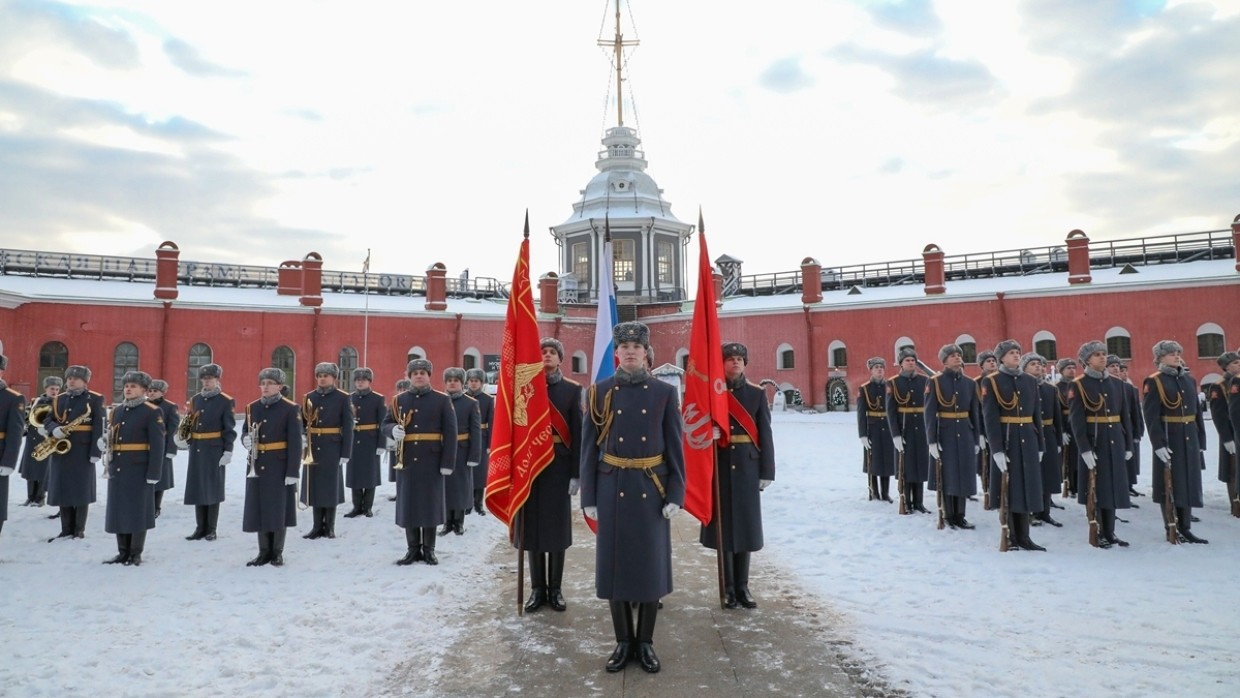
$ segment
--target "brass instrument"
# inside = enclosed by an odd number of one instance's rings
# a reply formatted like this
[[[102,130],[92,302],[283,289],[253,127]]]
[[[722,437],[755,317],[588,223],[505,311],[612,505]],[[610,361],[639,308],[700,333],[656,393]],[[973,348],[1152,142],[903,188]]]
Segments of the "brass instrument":
[[[307,400],[303,408],[302,412],[305,422],[305,437],[302,455],[302,466],[309,466],[313,464],[314,460],[313,456],[311,427],[319,420],[320,408],[314,408],[308,412],[306,408],[312,404]]]
[[[260,423],[252,422],[247,420],[247,432],[251,437],[251,442],[247,458],[247,477],[257,477],[256,465],[260,448]]]
[[[31,457],[38,461],[44,461],[53,454],[64,455],[70,451],[72,444],[68,438],[57,438],[49,432],[48,436],[31,450]],[[88,403],[85,412],[64,426],[63,429],[66,434],[70,433],[76,427],[88,422],[91,417],[91,409]],[[46,421],[46,413],[42,421]],[[46,409],[51,410],[50,406]]]
[[[404,470],[403,459],[403,454],[405,441],[403,437],[397,440],[395,448],[395,463],[392,470]],[[396,414],[396,422],[403,430],[407,425],[411,415],[404,413],[397,407]]]
[[[37,429],[43,426],[52,410],[52,404],[44,402],[32,405],[27,416],[27,421],[30,426]]]
[[[195,430],[202,411],[195,411],[191,410],[179,424],[176,433],[175,438],[184,442],[189,442]]]
[[[100,459],[103,471],[102,478],[106,480],[109,476],[109,464],[119,437],[119,425],[114,422],[113,418],[116,409],[115,405],[107,408],[107,414],[106,423],[107,427]]]

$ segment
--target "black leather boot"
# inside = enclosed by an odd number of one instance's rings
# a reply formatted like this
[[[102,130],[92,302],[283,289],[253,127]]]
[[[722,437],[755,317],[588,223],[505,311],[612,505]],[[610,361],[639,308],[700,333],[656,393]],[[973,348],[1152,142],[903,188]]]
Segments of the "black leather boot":
[[[454,520],[452,511],[448,510],[446,514],[446,518],[444,523],[438,531],[438,536],[445,536],[453,532],[454,528]]]
[[[427,565],[438,565],[439,563],[435,554],[436,534],[435,526],[422,528],[423,559]]]
[[[271,560],[271,534],[267,532],[259,532],[257,535],[259,548],[259,552],[257,557],[247,562],[247,566],[253,567],[267,565]]]
[[[84,533],[89,511],[89,505],[83,505],[74,507],[73,526],[73,538],[81,539],[85,537]]]
[[[303,535],[303,539],[315,540],[323,536],[322,523],[322,515],[320,507],[312,507],[312,517],[313,523],[311,531]]]
[[[1062,527],[1063,524],[1057,521],[1052,518],[1050,512],[1053,505],[1052,499],[1052,495],[1046,493],[1043,498],[1044,507],[1042,512],[1037,515],[1039,520],[1057,528]]]
[[[884,502],[893,503],[893,501],[890,495],[890,476],[882,476],[880,479],[880,483],[881,497]]]
[[[279,567],[284,565],[284,561],[282,555],[285,543],[287,528],[282,526],[271,534],[271,558],[270,563],[272,566]]]
[[[748,587],[750,564],[750,552],[733,553],[734,582],[736,597],[739,604],[743,607],[749,609],[757,608],[757,604],[750,592]]]
[[[921,483],[916,483],[913,485],[914,493],[914,509],[921,513],[929,514],[930,512],[924,506],[924,495],[925,485]]]
[[[634,635],[633,628],[632,608],[628,602],[612,600],[609,604],[616,641],[616,646],[609,658],[606,665],[606,671],[612,673],[623,670],[633,653],[632,648]]]
[[[486,514],[484,498],[485,489],[474,489],[474,512],[481,516],[485,516]]]
[[[421,558],[421,552],[420,529],[412,527],[405,529],[407,545],[407,551],[405,556],[397,560],[395,564],[402,566],[406,566],[411,565]]]
[[[656,673],[660,671],[661,667],[659,660],[653,648],[653,636],[658,610],[658,602],[646,602],[639,604],[637,630],[638,649],[637,655],[641,668],[648,673]]]
[[[116,534],[118,553],[115,557],[105,560],[103,564],[127,564],[130,552],[129,534]]]
[[[196,540],[200,540],[206,535],[206,506],[196,505],[195,507],[196,527],[193,533],[184,539],[191,541]]]
[[[337,507],[325,507],[322,509],[323,513],[323,537],[330,539],[335,539],[336,537],[334,529]]]
[[[725,551],[721,553],[723,565],[724,581],[724,594],[723,607],[726,609],[735,609],[739,607],[736,596],[734,554]]]
[[[59,539],[70,538],[73,536],[72,522],[72,507],[59,507],[59,511],[56,518],[60,518],[61,531],[58,535],[52,538],[48,539],[49,544]]]
[[[972,530],[976,528],[975,525],[967,521],[965,514],[967,507],[967,497],[955,497],[956,501],[956,524],[959,529]]]
[[[146,537],[146,530],[143,530],[129,535],[129,555],[124,564],[128,566],[140,566],[142,562],[142,554],[144,550],[144,545]]]
[[[351,488],[351,499],[352,507],[349,512],[343,514],[344,518],[355,518],[363,514],[363,509],[362,502],[364,495],[364,491],[358,488]]]
[[[213,541],[217,539],[217,528],[220,505],[218,503],[205,507],[206,527],[206,532],[203,538],[208,541]]]
[[[372,487],[363,489],[363,502],[362,506],[364,515],[369,518],[374,516],[373,507],[376,489]]]
[[[1191,524],[1193,520],[1191,512],[1191,508],[1177,508],[1178,528],[1179,533],[1186,542],[1196,544],[1208,544],[1208,540],[1199,537],[1191,532]]]
[[[531,587],[530,595],[523,608],[527,612],[533,612],[542,607],[547,601],[547,557],[544,553],[529,551],[527,556],[530,573]]]
[[[565,559],[565,551],[547,553],[547,570],[548,603],[554,611],[561,612],[566,611],[566,603],[562,591],[562,581]]]
[[[868,476],[868,500],[879,500],[880,498],[879,493],[878,480],[877,476],[872,476]]]
[[[1101,538],[1106,541],[1108,547],[1112,545],[1120,547],[1128,547],[1129,543],[1118,538],[1115,534],[1115,525],[1117,517],[1114,509],[1105,509],[1101,511],[1101,520],[1100,525],[1102,529],[1101,534]]]
[[[154,493],[155,519],[160,517],[162,510],[162,502],[165,490],[156,490]]]
[[[1013,514],[1013,517],[1017,520],[1020,533],[1020,547],[1025,550],[1036,551],[1046,551],[1046,548],[1033,542],[1030,537],[1030,527],[1031,515],[1027,513]]]

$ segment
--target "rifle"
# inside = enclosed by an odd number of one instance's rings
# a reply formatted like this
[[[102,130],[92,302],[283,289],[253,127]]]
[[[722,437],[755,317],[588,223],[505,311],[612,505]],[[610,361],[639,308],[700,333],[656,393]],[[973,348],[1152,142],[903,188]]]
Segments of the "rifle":
[[[1233,517],[1240,518],[1240,461],[1239,463],[1235,454],[1231,455],[1231,474],[1232,472],[1231,483],[1232,496],[1231,505],[1231,513]]]
[[[942,530],[945,526],[944,490],[944,486],[942,466],[942,460],[940,458],[935,460],[937,487],[937,494],[938,514],[937,529]]]
[[[981,460],[980,473],[982,482],[983,496],[983,506],[984,510],[992,510],[992,505],[990,495],[990,454],[988,446],[983,446],[980,452]]]
[[[1170,544],[1179,544],[1178,522],[1173,493],[1173,480],[1170,462],[1164,461],[1164,484],[1163,513],[1167,531],[1167,539]]]
[[[907,503],[907,496],[905,486],[904,450],[898,452],[897,484],[900,491],[899,514],[904,515],[909,513]]]
[[[1099,523],[1097,519],[1097,512],[1096,489],[1097,482],[1096,477],[1096,469],[1089,469],[1089,490],[1086,505],[1086,511],[1088,523],[1088,541],[1091,546],[1096,547],[1101,547],[1099,539]]]
[[[863,449],[865,452],[864,463],[864,467],[867,479],[868,497],[868,501],[872,501],[877,498],[874,485],[875,481],[872,471],[872,457],[873,443],[871,449]]]
[[[1009,497],[1009,474],[1005,470],[1002,474],[1000,500],[999,515],[1001,523],[1001,538],[999,548],[1000,552],[1007,552],[1010,547],[1009,522],[1010,515],[1008,499]]]
[[[1061,460],[1062,488],[1061,497],[1065,499],[1070,496],[1069,465],[1069,458],[1068,451],[1066,446],[1061,446]]]

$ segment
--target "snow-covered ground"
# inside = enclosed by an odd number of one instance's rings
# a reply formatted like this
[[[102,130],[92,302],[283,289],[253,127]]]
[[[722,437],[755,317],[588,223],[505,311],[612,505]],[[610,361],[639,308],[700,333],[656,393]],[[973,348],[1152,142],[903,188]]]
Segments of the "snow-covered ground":
[[[1234,595],[1240,571],[1240,520],[1229,517],[1223,487],[1213,479],[1214,444],[1207,455],[1206,504],[1193,531],[1211,540],[1208,546],[1171,546],[1162,541],[1160,516],[1146,497],[1118,531],[1133,547],[1099,551],[1088,546],[1082,506],[1055,513],[1066,525],[1063,529],[1035,528],[1032,535],[1049,553],[999,552],[996,515],[969,505],[976,531],[936,531],[932,515],[897,516],[894,505],[867,501],[853,414],[776,414],[777,481],[765,494],[767,548],[755,557],[755,578],[778,566],[845,619],[857,652],[876,663],[895,686],[925,696],[1231,696],[1240,684],[1240,607]],[[180,504],[181,488],[171,490],[138,569],[99,564],[115,553],[113,537],[103,532],[103,503],[92,506],[86,540],[45,543],[60,527],[44,518],[51,510],[22,507],[25,482],[15,477],[10,486],[10,518],[0,536],[0,648],[0,695],[368,695],[402,661],[416,655],[433,663],[472,622],[465,612],[477,593],[510,593],[494,583],[498,572],[484,554],[505,539],[493,517],[467,516],[467,534],[440,540],[438,567],[392,565],[404,550],[403,535],[392,523],[391,484],[379,490],[376,518],[337,519],[337,540],[304,541],[309,516],[288,536],[284,569],[244,567],[257,550],[254,535],[240,532],[243,479],[233,467],[216,542],[182,540],[194,527],[193,509]],[[184,456],[177,458],[177,482],[183,482]],[[1149,491],[1148,461],[1139,490]]]

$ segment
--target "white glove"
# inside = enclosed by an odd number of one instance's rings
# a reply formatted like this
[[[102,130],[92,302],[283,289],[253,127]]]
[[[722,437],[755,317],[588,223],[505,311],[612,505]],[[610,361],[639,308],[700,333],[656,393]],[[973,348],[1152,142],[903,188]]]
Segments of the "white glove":
[[[577,495],[579,491],[579,479],[577,478],[570,479],[568,493],[570,497]]]
[[[441,474],[445,476],[449,476],[453,474],[453,469],[451,468],[441,468],[440,470]]]
[[[97,440],[96,445],[100,451],[106,451],[108,445],[106,437],[101,436]]]
[[[1092,470],[1096,469],[1097,461],[1095,453],[1091,451],[1088,451],[1081,453],[1081,459],[1086,465],[1087,469]]]
[[[467,467],[476,467],[480,464],[479,463],[478,461],[467,461],[466,463]]]
[[[183,439],[178,435],[174,437],[174,443],[179,449],[186,450],[188,449],[190,444],[188,440]]]
[[[45,424],[41,424],[36,428],[39,435],[45,438],[49,435]]]
[[[147,478],[146,483],[152,485],[158,484],[159,480],[157,479],[151,480],[153,479],[148,479]]]
[[[342,457],[340,460],[340,466],[343,466],[342,467],[347,465],[350,459],[348,458]]]
[[[170,460],[175,458],[174,454],[170,453],[165,453],[165,458]]]
[[[904,448],[903,440],[901,436],[893,436],[892,439],[895,450],[899,452],[903,452]]]
[[[1043,451],[1039,451],[1038,456],[1039,463],[1043,458],[1044,454],[1044,452]]]
[[[96,464],[100,462],[100,458],[98,457],[92,457],[89,459],[92,464]]]
[[[1071,441],[1071,433],[1065,432],[1062,437],[1062,446],[1066,446],[1070,445]]]
[[[871,450],[872,446],[870,438],[867,436],[862,436],[858,438],[864,450]]]
[[[14,472],[14,468],[10,467],[0,467],[0,477],[5,477],[10,476]]]
[[[597,520],[598,516],[596,506],[583,506],[583,512],[584,516],[588,518],[593,520]]]
[[[110,475],[109,470],[106,464],[105,464],[101,471],[100,479],[109,479]],[[92,459],[92,463],[97,462],[95,459]]]
[[[242,436],[241,441],[243,447],[248,450],[252,450],[253,439],[253,435],[247,432]]]
[[[1229,454],[1234,455],[1236,454],[1236,446],[1234,441],[1228,441],[1224,443],[1224,448]]]
[[[1008,458],[1004,452],[1000,452],[992,454],[992,458],[1001,473],[1006,473],[1008,470]]]
[[[227,465],[231,462],[232,456],[232,451],[224,451],[221,456],[219,462],[219,466],[223,467]]]
[[[297,485],[298,481],[297,477],[290,476],[285,478],[285,486],[293,486]]]
[[[1125,460],[1130,460],[1133,456],[1133,455],[1132,451],[1125,451]]]
[[[392,432],[392,438],[396,440],[401,440],[405,437],[406,432],[403,426],[398,424],[393,427]]]
[[[1155,455],[1165,463],[1169,463],[1170,461],[1171,451],[1166,447],[1162,447],[1155,450]]]
[[[981,450],[987,448],[986,440],[984,436],[979,435],[977,444],[977,448],[975,449],[975,453],[980,453]]]
[[[389,450],[386,448],[377,448],[376,451],[376,455],[381,457]]]
[[[680,511],[681,507],[674,503],[669,502],[663,506],[662,511],[664,518],[670,520],[676,513]]]
[[[759,482],[759,490],[763,491],[774,481],[770,480],[761,479]]]
[[[940,458],[940,451],[939,447],[937,443],[929,443],[928,446],[928,451],[931,458],[936,460]]]
[[[716,426],[712,428],[712,440],[720,440],[722,437],[722,433],[720,429]]]
[[[52,430],[52,434],[55,438],[60,439],[66,438],[67,435],[62,426],[57,426]]]

